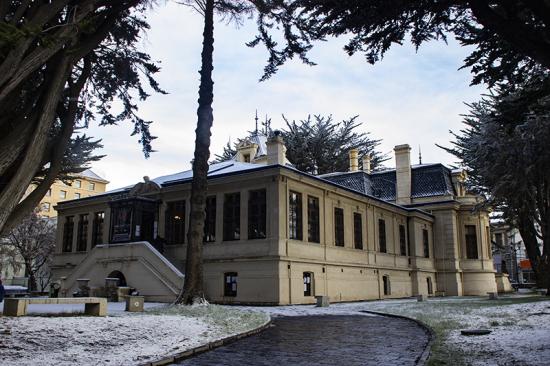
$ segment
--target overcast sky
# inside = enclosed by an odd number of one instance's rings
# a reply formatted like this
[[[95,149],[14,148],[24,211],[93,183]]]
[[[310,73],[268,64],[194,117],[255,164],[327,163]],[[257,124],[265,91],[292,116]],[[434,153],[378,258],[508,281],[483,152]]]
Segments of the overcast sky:
[[[291,119],[304,119],[310,114],[332,115],[336,121],[358,115],[362,123],[361,130],[370,133],[373,138],[382,139],[380,151],[393,154],[393,146],[407,142],[412,148],[412,163],[418,163],[418,148],[421,147],[424,163],[434,162],[453,163],[455,158],[438,148],[434,144],[448,144],[450,137],[449,130],[458,131],[461,127],[461,114],[467,112],[466,102],[475,102],[484,91],[482,87],[470,87],[470,70],[458,70],[469,50],[461,47],[451,39],[448,45],[442,42],[433,42],[422,46],[417,53],[411,45],[394,46],[378,64],[371,66],[360,53],[350,58],[342,49],[345,40],[334,39],[315,45],[309,57],[319,65],[311,67],[296,61],[284,65],[275,76],[266,82],[258,82],[268,55],[261,46],[254,49],[246,47],[245,43],[253,38],[256,28],[252,20],[240,28],[220,22],[215,23],[214,80],[214,121],[211,150],[212,154],[220,153],[230,137],[233,141],[254,128],[254,116],[256,108],[262,120],[267,114],[272,120],[272,128],[284,128],[282,114]],[[149,16],[151,28],[141,46],[156,60],[160,60],[162,69],[156,78],[169,95],[154,95],[148,101],[140,103],[140,113],[147,120],[153,120],[152,133],[158,137],[153,143],[155,151],[148,160],[144,158],[137,137],[130,135],[132,129],[130,125],[103,127],[91,126],[86,133],[103,139],[104,149],[99,153],[108,155],[101,161],[94,163],[93,169],[110,181],[109,189],[137,183],[145,174],[152,178],[190,169],[194,143],[202,34],[202,17],[187,7],[171,3],[154,10]],[[389,160],[385,165],[393,166],[395,161]]]

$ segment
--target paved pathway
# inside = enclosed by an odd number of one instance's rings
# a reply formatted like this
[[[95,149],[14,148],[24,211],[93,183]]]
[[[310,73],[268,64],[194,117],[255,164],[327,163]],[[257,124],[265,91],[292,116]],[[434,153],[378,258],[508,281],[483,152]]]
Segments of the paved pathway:
[[[211,365],[273,365],[277,366],[296,365],[338,365],[342,366],[365,365],[414,365],[426,346],[428,337],[424,330],[414,322],[402,319],[376,316],[348,315],[315,315],[311,316],[279,317],[273,319],[273,326],[256,336],[249,337],[228,345],[183,361],[179,364],[192,366]]]

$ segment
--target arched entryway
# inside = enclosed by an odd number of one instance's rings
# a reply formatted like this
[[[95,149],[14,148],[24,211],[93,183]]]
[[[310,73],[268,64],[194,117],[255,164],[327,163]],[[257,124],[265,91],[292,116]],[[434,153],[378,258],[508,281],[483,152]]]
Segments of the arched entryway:
[[[127,285],[126,279],[122,272],[121,272],[117,270],[116,271],[112,271],[108,276],[110,278],[117,278],[119,279],[118,284],[119,287],[126,287]]]

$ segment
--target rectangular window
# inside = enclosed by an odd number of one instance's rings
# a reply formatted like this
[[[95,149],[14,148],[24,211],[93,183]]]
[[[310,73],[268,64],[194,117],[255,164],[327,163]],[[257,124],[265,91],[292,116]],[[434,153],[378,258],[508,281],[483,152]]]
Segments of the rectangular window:
[[[385,220],[383,219],[379,219],[378,222],[379,245],[379,251],[383,253],[387,253],[386,240],[386,233]]]
[[[499,248],[503,248],[503,234],[501,233],[496,233],[495,236],[495,240],[496,244]]]
[[[94,215],[93,228],[92,247],[94,247],[99,244],[103,243],[103,228],[105,217],[105,213],[103,212],[95,212]]]
[[[354,215],[354,245],[355,249],[363,249],[363,245],[362,224],[362,215],[359,213],[355,212]]]
[[[60,191],[60,197],[61,199],[65,199],[67,194],[67,191],[61,190]]]
[[[231,273],[225,273],[224,276],[224,296],[231,297],[236,297],[237,295],[237,284],[238,274],[234,272],[229,272]]]
[[[399,229],[400,249],[400,253],[402,256],[406,256],[407,254],[407,250],[406,233],[405,226],[403,225],[399,225]]]
[[[206,215],[205,219],[204,234],[204,242],[215,242],[216,240],[216,196],[208,196],[206,199],[206,209],[205,213]]]
[[[166,244],[181,244],[185,242],[185,200],[179,201],[167,202],[167,208],[165,213],[166,217],[165,216]]]
[[[81,198],[81,194],[79,193],[75,193],[75,199],[80,199]]]
[[[81,181],[79,180],[75,180],[74,183],[74,187],[79,188],[81,188]]]
[[[317,197],[308,196],[308,242],[320,243],[320,221],[319,200]]]
[[[474,225],[465,225],[465,233],[466,247],[466,251],[467,259],[478,259],[477,237],[476,232],[476,226]]]
[[[266,190],[262,189],[258,190],[249,191],[248,204],[248,239],[257,239],[266,238]]]
[[[302,201],[302,197],[301,193],[290,191],[289,196],[289,239],[303,240]]]
[[[425,259],[430,257],[429,240],[429,237],[428,230],[424,229],[423,230],[423,251]]]
[[[236,192],[238,193],[225,194],[224,199],[223,224],[224,222],[223,231],[223,240],[225,241],[240,240],[240,193]]]
[[[72,216],[67,216],[65,220],[63,236],[63,246],[62,251],[65,252],[72,252],[73,239],[74,225],[74,217]]]
[[[343,247],[344,245],[344,210],[341,208],[334,208],[334,218],[335,240],[335,246],[338,246]]]
[[[91,182],[89,184],[89,190],[93,190],[91,191],[95,190],[95,183]]]
[[[87,246],[88,224],[88,214],[81,214],[79,218],[78,228],[77,239],[77,251],[80,252],[84,252],[87,250]]]
[[[303,274],[304,292],[304,296],[312,296],[312,274],[309,272],[304,272]]]

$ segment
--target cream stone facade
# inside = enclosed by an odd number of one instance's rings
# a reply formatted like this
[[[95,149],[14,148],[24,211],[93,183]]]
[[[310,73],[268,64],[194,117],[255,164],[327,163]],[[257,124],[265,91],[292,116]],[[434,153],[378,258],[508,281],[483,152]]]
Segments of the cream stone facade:
[[[106,187],[109,182],[98,175],[88,168],[85,171],[75,176],[73,181],[69,184],[59,181],[55,181],[51,186],[44,197],[40,202],[39,206],[40,210],[40,215],[46,217],[56,217],[58,213],[54,210],[54,206],[63,201],[83,198],[103,193],[106,191]],[[26,194],[29,194],[35,188],[32,184],[27,190]]]
[[[265,304],[306,304],[315,302],[315,296],[328,295],[331,302],[404,297],[419,295],[483,295],[497,290],[491,255],[487,212],[473,212],[478,198],[466,194],[462,186],[464,175],[460,172],[453,172],[438,163],[411,167],[408,145],[396,147],[398,169],[371,173],[368,157],[362,159],[363,170],[359,170],[357,153],[351,153],[350,171],[315,177],[287,165],[283,140],[275,134],[263,147],[260,139],[243,143],[234,160],[210,166],[204,250],[204,282],[207,300],[220,303]],[[76,290],[77,278],[89,278],[92,289],[103,287],[106,277],[118,277],[150,300],[172,301],[183,283],[186,253],[186,241],[192,173],[188,171],[159,178],[94,197],[62,202],[57,207],[59,214],[57,251],[52,268],[55,278],[63,278],[63,290],[68,293]]]

